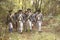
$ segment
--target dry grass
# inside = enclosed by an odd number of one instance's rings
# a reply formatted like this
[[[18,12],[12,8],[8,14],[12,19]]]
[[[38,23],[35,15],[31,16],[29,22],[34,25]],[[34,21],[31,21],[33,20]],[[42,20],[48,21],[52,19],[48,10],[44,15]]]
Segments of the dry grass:
[[[56,38],[54,34],[49,32],[50,33],[46,32],[44,32],[40,33],[37,32],[33,33],[25,33],[21,34],[15,33],[8,34],[9,36],[8,38],[7,34],[5,37],[2,38],[5,40],[55,40],[55,38]],[[6,36],[7,36],[7,37],[6,38]]]
[[[44,25],[42,27],[43,32],[42,33],[38,33],[37,31],[35,31],[31,33],[31,32],[24,32],[23,34],[19,34],[18,32],[13,32],[13,33],[6,33],[6,32],[4,32],[5,30],[4,30],[5,28],[2,28],[2,31],[0,31],[0,32],[2,36],[0,36],[0,40],[60,40],[60,27],[59,27],[60,26],[60,16],[56,16],[56,17],[54,17],[53,19],[49,20],[49,18],[43,19],[49,22],[49,23],[46,22],[46,25],[44,21]],[[49,20],[49,21],[48,20]],[[3,31],[3,32],[2,31]],[[1,32],[2,32],[2,33]],[[6,34],[5,34],[6,33]]]

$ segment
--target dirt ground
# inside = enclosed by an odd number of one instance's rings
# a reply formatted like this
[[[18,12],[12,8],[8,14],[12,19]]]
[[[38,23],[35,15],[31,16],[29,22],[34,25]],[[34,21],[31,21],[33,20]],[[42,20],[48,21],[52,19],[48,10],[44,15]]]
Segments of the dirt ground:
[[[23,34],[17,33],[19,32],[14,32],[10,33],[5,30],[9,30],[5,28],[6,27],[0,28],[0,40],[60,40],[60,26],[59,28],[60,24],[60,16],[56,16],[58,17],[54,17],[54,18],[50,20],[49,18],[45,19],[47,18],[43,19],[47,21],[44,21],[42,27],[42,31],[43,32],[39,33],[36,28],[32,27],[34,28],[32,32],[28,31],[29,32],[23,32]]]

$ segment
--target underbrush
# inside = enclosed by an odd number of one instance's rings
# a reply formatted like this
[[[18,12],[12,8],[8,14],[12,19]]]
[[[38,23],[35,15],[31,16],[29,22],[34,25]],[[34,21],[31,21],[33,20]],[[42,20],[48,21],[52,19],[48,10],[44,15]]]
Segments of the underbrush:
[[[6,29],[6,25],[0,25],[0,40],[58,40],[60,35],[59,32],[60,34],[60,26],[59,28],[60,24],[60,15],[56,16],[55,16],[52,18],[47,17],[43,19],[44,21],[43,26],[42,24],[42,28],[43,32],[42,33],[38,33],[36,30],[34,33],[29,33],[27,32],[22,34],[16,33],[18,32],[9,33],[5,30],[8,30]],[[56,37],[56,35],[57,35],[57,36]]]

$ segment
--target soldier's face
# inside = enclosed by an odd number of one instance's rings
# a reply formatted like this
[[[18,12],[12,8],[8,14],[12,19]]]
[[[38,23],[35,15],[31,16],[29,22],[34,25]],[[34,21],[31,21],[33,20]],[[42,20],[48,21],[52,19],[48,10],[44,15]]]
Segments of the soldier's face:
[[[29,12],[31,12],[31,10],[26,10]]]
[[[23,12],[18,12],[21,14]]]
[[[28,12],[25,13],[28,14]]]
[[[8,14],[11,15],[11,13]]]
[[[36,13],[38,13],[37,11]]]

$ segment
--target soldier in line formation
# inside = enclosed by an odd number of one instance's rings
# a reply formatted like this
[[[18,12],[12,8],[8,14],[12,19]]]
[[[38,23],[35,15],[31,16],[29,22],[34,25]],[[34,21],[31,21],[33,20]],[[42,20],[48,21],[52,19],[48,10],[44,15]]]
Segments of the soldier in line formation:
[[[38,29],[39,32],[41,32],[41,28],[43,16],[40,10],[37,10],[37,11],[33,13],[31,10],[32,9],[27,9],[27,11],[23,12],[24,11],[20,10],[17,12],[12,16],[11,12],[13,11],[11,10],[10,9],[8,16],[7,15],[7,20],[9,28],[9,32],[12,32],[14,27],[15,29],[17,29],[15,30],[21,33],[23,32],[23,30],[27,31],[29,27],[30,31],[32,31],[33,24],[34,25],[36,25]]]

